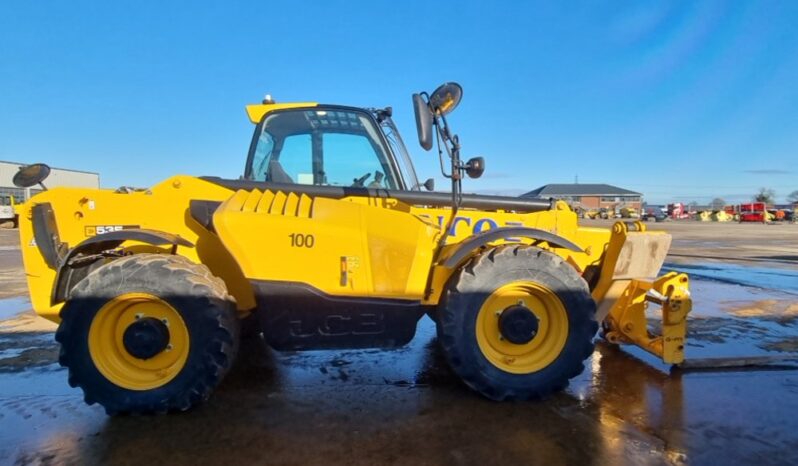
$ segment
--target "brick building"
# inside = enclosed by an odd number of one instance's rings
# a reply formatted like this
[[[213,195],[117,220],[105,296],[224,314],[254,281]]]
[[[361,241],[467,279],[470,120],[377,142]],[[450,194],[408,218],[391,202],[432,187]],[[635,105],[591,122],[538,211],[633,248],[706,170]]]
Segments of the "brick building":
[[[588,210],[596,210],[602,208],[613,210],[625,207],[633,208],[639,212],[641,207],[642,194],[637,192],[605,184],[548,184],[522,195],[521,197],[536,198],[552,198],[565,200],[573,207]]]

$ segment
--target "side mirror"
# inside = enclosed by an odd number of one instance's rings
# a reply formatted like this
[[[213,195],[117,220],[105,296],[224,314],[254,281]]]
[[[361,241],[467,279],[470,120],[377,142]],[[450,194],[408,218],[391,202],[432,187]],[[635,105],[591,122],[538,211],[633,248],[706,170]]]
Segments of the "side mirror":
[[[429,151],[432,147],[432,118],[433,116],[428,106],[423,97],[419,94],[413,94],[413,102],[418,136],[420,145],[424,150]]]
[[[31,164],[20,168],[18,172],[13,176],[12,183],[19,188],[28,188],[38,184],[44,187],[42,183],[49,175],[51,170],[50,167],[42,163]]]
[[[468,160],[465,167],[467,175],[471,178],[479,178],[483,174],[485,167],[485,162],[483,157],[475,157]]]
[[[423,184],[423,185],[427,191],[434,191],[434,184],[435,186],[434,179],[432,178],[428,178]]]
[[[443,84],[436,89],[429,98],[429,108],[438,115],[445,115],[453,111],[458,105],[462,99],[463,91],[462,87],[457,83],[453,82],[449,82]]]

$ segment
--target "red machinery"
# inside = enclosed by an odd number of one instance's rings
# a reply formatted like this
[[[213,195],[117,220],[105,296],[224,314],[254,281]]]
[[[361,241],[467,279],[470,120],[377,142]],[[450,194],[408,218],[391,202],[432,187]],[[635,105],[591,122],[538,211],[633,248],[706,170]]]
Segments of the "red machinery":
[[[755,202],[749,203],[740,204],[739,208],[740,216],[740,222],[766,222],[767,216],[766,204],[761,202]]]
[[[676,203],[672,204],[668,204],[667,208],[668,216],[674,219],[685,219],[689,218],[689,214],[686,206],[682,203]]]

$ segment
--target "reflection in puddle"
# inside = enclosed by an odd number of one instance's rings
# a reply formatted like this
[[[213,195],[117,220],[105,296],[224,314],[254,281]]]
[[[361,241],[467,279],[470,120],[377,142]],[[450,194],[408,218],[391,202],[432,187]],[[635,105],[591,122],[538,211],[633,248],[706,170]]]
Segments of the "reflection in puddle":
[[[779,291],[699,278],[691,280],[691,292],[693,299],[693,309],[688,318],[688,338],[685,352],[688,359],[715,357],[737,357],[782,354],[798,349],[798,298],[793,294]],[[659,333],[661,314],[659,307],[653,307],[648,315],[652,332]]]
[[[26,297],[14,297],[10,298],[0,299],[0,320],[8,318],[30,309],[31,305],[29,299]]]
[[[553,464],[612,464],[749,463],[769,457],[776,463],[798,464],[795,447],[798,419],[798,371],[742,371],[715,373],[669,373],[669,368],[641,350],[599,344],[584,370],[565,391],[540,402],[498,403],[483,400],[465,387],[449,369],[436,341],[434,324],[427,317],[420,321],[416,337],[408,346],[395,350],[326,351],[275,353],[254,340],[244,344],[235,367],[207,404],[191,412],[161,417],[107,418],[100,407],[84,405],[80,390],[68,387],[66,371],[56,365],[52,332],[0,334],[0,359],[18,357],[26,350],[51,351],[41,365],[26,363],[0,374],[0,463],[46,463],[48,457],[75,464],[129,463],[214,464],[229,461],[231,449],[242,463],[255,463],[267,458],[273,463],[376,464],[388,463],[475,464],[543,462]],[[698,278],[692,282],[695,309],[691,316],[688,358],[772,352],[770,345],[798,336],[798,327],[789,310],[795,295]],[[26,310],[29,303],[18,301],[0,309]]]
[[[692,277],[699,277],[723,282],[782,291],[791,294],[798,295],[798,271],[788,269],[753,267],[722,263],[706,263],[702,264],[666,264],[664,269],[686,272]]]

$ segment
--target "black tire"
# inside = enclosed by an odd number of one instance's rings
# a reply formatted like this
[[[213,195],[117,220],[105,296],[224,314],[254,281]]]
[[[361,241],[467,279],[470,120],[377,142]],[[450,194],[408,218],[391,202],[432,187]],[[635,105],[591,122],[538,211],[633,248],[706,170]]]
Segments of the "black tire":
[[[74,387],[81,387],[87,404],[100,403],[109,415],[126,413],[147,414],[184,411],[206,400],[230,368],[238,351],[240,330],[233,298],[228,295],[224,282],[213,276],[206,267],[179,256],[159,254],[140,254],[119,259],[104,265],[91,273],[73,289],[60,314],[62,320],[56,333],[56,340],[61,344],[59,362],[69,370],[69,384]],[[160,298],[180,314],[190,342],[185,363],[174,378],[157,388],[142,390],[133,390],[117,385],[103,375],[93,361],[89,346],[89,333],[93,320],[106,302],[127,293],[144,293]]]
[[[569,380],[584,371],[584,362],[594,351],[593,339],[598,327],[595,317],[596,306],[586,283],[574,268],[557,255],[539,248],[526,246],[502,246],[484,252],[474,258],[457,272],[450,280],[441,303],[439,315],[439,339],[450,366],[470,388],[492,400],[516,400],[541,398],[565,388]],[[564,345],[554,360],[540,370],[522,374],[508,372],[491,363],[481,350],[476,335],[477,318],[479,311],[489,296],[503,285],[520,280],[539,283],[553,292],[565,308],[568,324],[568,334]]]

